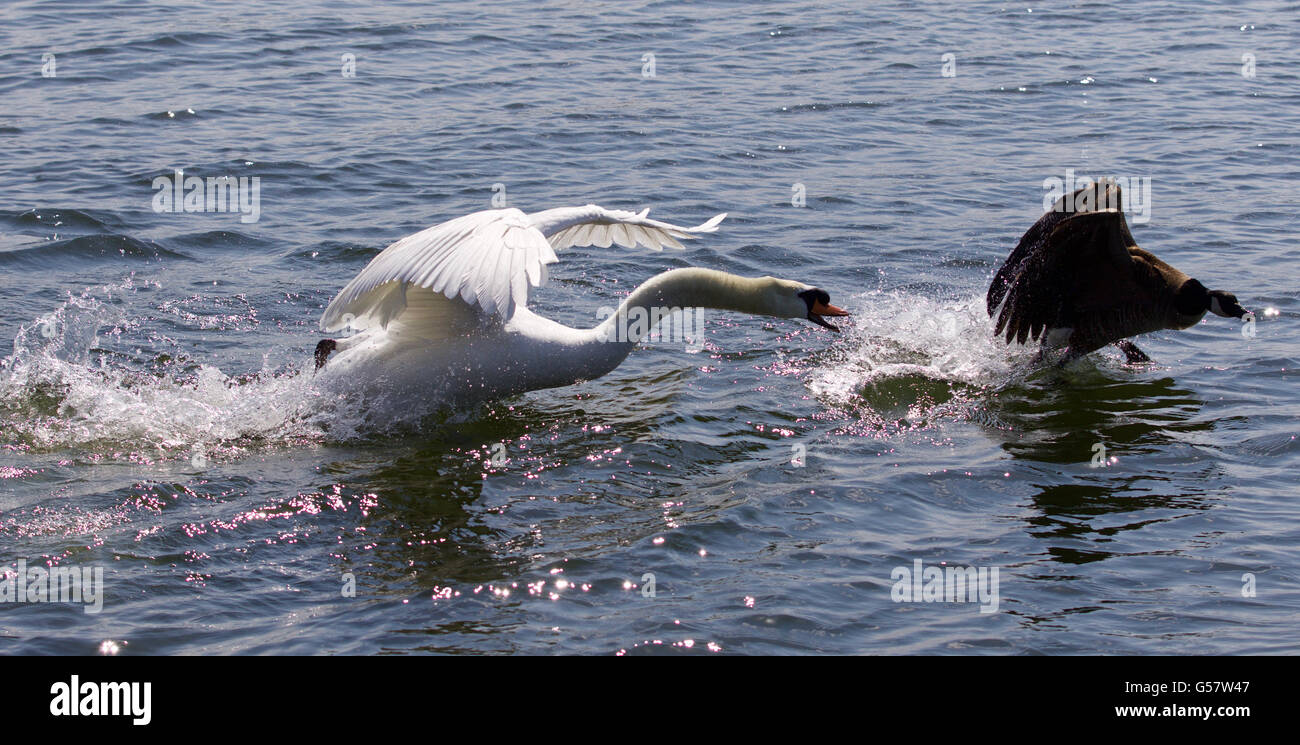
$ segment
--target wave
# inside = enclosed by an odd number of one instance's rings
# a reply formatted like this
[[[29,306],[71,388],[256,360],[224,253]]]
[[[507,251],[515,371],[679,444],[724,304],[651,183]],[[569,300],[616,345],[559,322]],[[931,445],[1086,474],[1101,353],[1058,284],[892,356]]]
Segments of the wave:
[[[86,211],[75,209],[63,209],[37,208],[18,213],[11,213],[0,217],[5,224],[19,230],[37,228],[55,228],[62,232],[108,233],[123,229],[127,226],[117,215],[107,211]]]
[[[66,270],[69,259],[96,260],[105,257],[150,260],[175,259],[190,260],[189,256],[168,249],[155,242],[118,234],[98,234],[51,241],[41,241],[0,252],[0,266],[23,265],[33,267],[47,266]]]

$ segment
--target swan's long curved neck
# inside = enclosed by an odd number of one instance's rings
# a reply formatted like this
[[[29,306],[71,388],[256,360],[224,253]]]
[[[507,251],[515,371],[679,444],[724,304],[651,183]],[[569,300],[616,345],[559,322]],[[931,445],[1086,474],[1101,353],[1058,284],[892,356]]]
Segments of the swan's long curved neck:
[[[751,279],[719,271],[696,268],[670,270],[641,284],[612,314],[594,328],[574,329],[537,316],[527,311],[516,311],[517,318],[526,317],[537,344],[535,370],[544,371],[540,387],[569,384],[602,376],[617,367],[639,342],[657,328],[662,341],[683,344],[688,351],[702,349],[704,320],[700,310],[704,308],[774,316],[790,316],[793,308],[775,307],[781,302],[774,297],[773,286],[781,281],[768,277]],[[792,297],[793,302],[802,308],[802,302]]]
[[[734,311],[759,315],[772,315],[774,310],[766,304],[765,283],[771,283],[771,278],[748,278],[719,271],[699,268],[681,268],[660,274],[643,283],[621,304],[617,310],[594,330],[600,339],[621,341],[635,344],[666,318],[683,319],[692,324],[703,323],[698,311],[702,308]]]

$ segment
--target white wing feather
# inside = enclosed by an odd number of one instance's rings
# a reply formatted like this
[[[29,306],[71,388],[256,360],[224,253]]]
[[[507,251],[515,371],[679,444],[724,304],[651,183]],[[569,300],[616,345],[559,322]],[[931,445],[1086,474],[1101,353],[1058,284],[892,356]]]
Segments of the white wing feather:
[[[707,222],[689,229],[647,218],[648,209],[639,213],[591,206],[552,209],[528,215],[514,208],[478,212],[445,222],[399,240],[377,255],[331,302],[320,319],[323,330],[332,331],[349,326],[359,330],[377,325],[385,328],[406,309],[408,284],[431,291],[431,295],[420,294],[421,319],[461,318],[476,305],[485,315],[509,319],[517,307],[526,305],[528,288],[542,285],[548,277],[547,265],[557,261],[555,250],[577,245],[610,246],[613,241],[624,247],[642,246],[658,251],[664,247],[683,248],[678,240],[716,231],[725,214],[718,215]],[[461,310],[436,308],[441,301],[461,305]],[[424,338],[443,338],[448,334],[429,329]],[[463,331],[465,323],[455,323],[456,328]]]
[[[627,247],[643,246],[658,251],[665,247],[683,248],[677,239],[694,239],[698,234],[715,232],[719,223],[726,217],[725,213],[716,216],[707,222],[697,226],[687,228],[647,218],[649,209],[637,213],[621,210],[611,210],[590,204],[582,207],[553,209],[531,214],[529,218],[542,234],[549,238],[551,247],[558,250],[572,246],[596,245],[603,248],[614,242]]]

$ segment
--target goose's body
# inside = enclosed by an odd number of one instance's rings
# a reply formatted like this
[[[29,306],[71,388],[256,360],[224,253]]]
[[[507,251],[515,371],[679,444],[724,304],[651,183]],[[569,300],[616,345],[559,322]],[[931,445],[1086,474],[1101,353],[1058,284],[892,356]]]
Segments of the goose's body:
[[[526,308],[528,290],[545,282],[547,265],[556,261],[555,250],[574,245],[641,245],[657,250],[714,230],[724,214],[691,229],[647,219],[646,214],[609,210],[592,205],[527,214],[515,209],[483,211],[452,220],[403,239],[385,249],[343,289],[324,311],[320,324],[327,332],[347,327],[359,332],[349,338],[323,340],[317,348],[318,379],[324,384],[458,405],[597,378],[617,367],[649,329],[626,322],[640,313],[673,308],[712,308],[811,320],[827,326],[822,315],[843,315],[824,292],[804,284],[769,277],[753,279],[705,269],[676,269],[656,276],[636,289],[608,319],[591,329],[574,329],[538,315]]]
[[[1042,341],[1044,349],[1063,349],[1068,360],[1117,343],[1131,361],[1147,361],[1146,356],[1127,338],[1164,329],[1182,329],[1197,324],[1207,311],[1226,317],[1242,318],[1247,313],[1230,293],[1207,290],[1201,283],[1137,246],[1124,219],[1120,189],[1113,181],[1105,180],[1075,192],[1070,203],[1077,208],[1067,212],[1063,198],[1028,230],[995,276],[987,295],[987,313],[998,318],[994,335],[1005,335],[1007,342]]]

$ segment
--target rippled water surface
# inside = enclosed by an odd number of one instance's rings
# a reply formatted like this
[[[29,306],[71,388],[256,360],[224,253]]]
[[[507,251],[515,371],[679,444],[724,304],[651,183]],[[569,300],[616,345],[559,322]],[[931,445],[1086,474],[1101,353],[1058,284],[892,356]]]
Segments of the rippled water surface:
[[[0,19],[0,340],[0,488],[0,562],[104,569],[103,612],[68,603],[0,603],[0,651],[90,654],[110,639],[125,653],[1293,653],[1300,610],[1296,322],[1300,149],[1300,7],[1293,3],[835,3],[514,3],[242,6],[224,3],[7,3]],[[652,274],[685,265],[816,283],[853,314],[839,336],[805,323],[712,312],[704,351],[646,343],[606,378],[454,412],[370,411],[316,390],[308,373],[324,304],[386,244],[431,224],[490,206],[500,196],[526,211],[593,202],[691,225],[725,210],[723,229],[680,252],[568,249],[532,305],[541,314],[582,327]],[[1139,244],[1259,313],[1254,336],[1222,317],[1140,341],[1154,363],[1132,366],[1112,347],[1061,370],[1034,370],[1031,351],[994,342],[982,298],[994,270],[1042,209],[1044,181],[1067,171],[1151,179],[1150,222],[1131,225]],[[893,602],[893,571],[915,563],[999,568],[999,605]],[[260,214],[155,212],[153,180],[174,173],[259,178]]]

